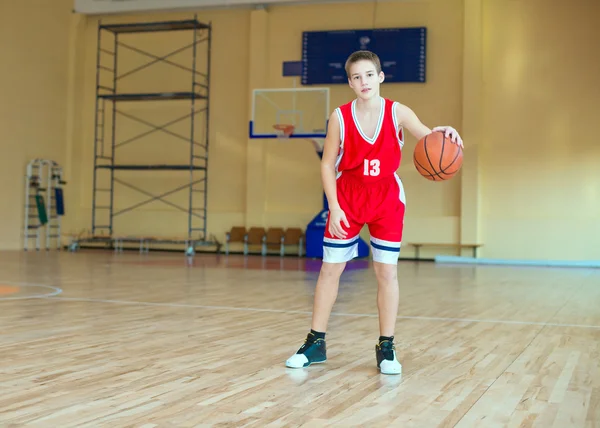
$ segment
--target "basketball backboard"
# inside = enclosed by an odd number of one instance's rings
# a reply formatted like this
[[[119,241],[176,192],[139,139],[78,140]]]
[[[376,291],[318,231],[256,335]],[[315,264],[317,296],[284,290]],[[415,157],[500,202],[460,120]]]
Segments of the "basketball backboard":
[[[325,138],[329,113],[329,88],[314,88],[282,88],[254,89],[252,95],[252,114],[249,126],[249,138]],[[284,135],[284,131],[287,125],[291,125],[295,128],[291,136]]]

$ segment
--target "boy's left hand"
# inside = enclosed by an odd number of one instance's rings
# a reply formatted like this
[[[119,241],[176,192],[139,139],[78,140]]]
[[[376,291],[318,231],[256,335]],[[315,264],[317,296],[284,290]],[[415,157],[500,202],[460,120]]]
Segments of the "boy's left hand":
[[[439,126],[432,129],[432,132],[444,132],[446,137],[451,139],[452,142],[458,144],[460,148],[464,148],[463,142],[459,134],[453,127],[449,126]]]

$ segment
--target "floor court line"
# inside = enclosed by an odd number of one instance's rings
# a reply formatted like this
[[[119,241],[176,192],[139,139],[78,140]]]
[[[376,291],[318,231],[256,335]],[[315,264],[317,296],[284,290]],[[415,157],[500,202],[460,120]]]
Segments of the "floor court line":
[[[481,398],[489,392],[495,385],[498,380],[499,379],[506,374],[506,373],[515,362],[524,355],[541,334],[547,326],[552,324],[547,324],[538,330],[531,338],[525,347],[517,354],[514,357],[496,377],[492,382],[488,384],[484,391],[480,395],[464,413],[456,423],[457,425],[461,423],[467,414],[469,414],[474,406],[479,403]],[[563,305],[559,307],[551,318],[555,317],[573,298],[581,289],[583,285],[581,285],[575,290],[574,290],[570,297],[564,301]]]
[[[312,311],[291,310],[260,308],[239,307],[208,305],[203,305],[176,303],[166,303],[134,301],[102,299],[67,297],[46,297],[45,300],[74,301],[113,304],[119,304],[145,306],[151,306],[181,308],[190,308],[214,310],[224,310],[254,312],[262,312],[292,314],[299,314],[312,315]],[[412,316],[405,316],[399,315],[398,319],[450,322],[483,323],[506,324],[538,326],[579,328],[600,329],[600,325],[573,324],[541,322],[534,322],[513,320],[479,319],[440,317]],[[357,313],[350,313],[332,312],[330,316],[351,317],[373,317],[377,318],[379,314]]]
[[[0,284],[5,285],[10,285],[18,288],[35,287],[47,289],[51,290],[50,292],[43,294],[36,294],[17,296],[4,296],[0,297],[0,301],[12,301],[17,300],[36,299],[53,297],[60,294],[64,291],[57,287],[47,285],[31,283],[24,282],[20,282],[0,281]]]

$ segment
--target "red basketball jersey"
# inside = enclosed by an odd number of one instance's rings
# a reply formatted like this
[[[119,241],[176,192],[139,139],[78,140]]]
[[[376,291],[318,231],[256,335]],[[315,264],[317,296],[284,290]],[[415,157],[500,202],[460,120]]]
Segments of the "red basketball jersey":
[[[381,112],[374,135],[371,139],[363,133],[355,113],[356,99],[337,108],[336,111],[340,124],[341,145],[336,164],[337,176],[349,174],[366,182],[372,182],[395,174],[400,165],[404,140],[403,131],[397,124],[395,113],[395,108],[398,103],[385,98],[381,98]]]

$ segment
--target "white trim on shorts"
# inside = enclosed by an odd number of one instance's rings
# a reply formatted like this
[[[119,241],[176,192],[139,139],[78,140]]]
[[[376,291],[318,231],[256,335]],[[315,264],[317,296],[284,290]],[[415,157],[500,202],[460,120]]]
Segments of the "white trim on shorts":
[[[348,239],[337,239],[324,237],[323,244],[323,262],[334,263],[341,263],[349,261],[358,256],[358,241],[359,235]]]
[[[370,239],[371,247],[373,255],[373,261],[374,261],[386,264],[397,264],[401,247],[401,242],[393,242],[371,237]]]
[[[406,207],[406,197],[402,181],[401,180],[397,173],[394,173],[394,176],[399,187],[399,199]]]

